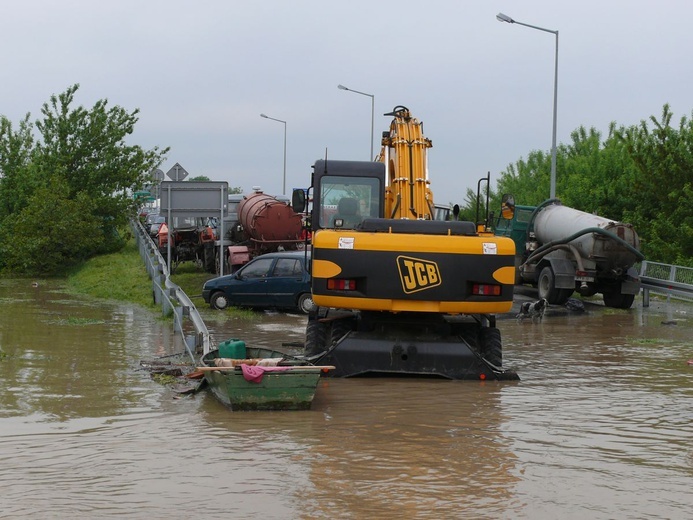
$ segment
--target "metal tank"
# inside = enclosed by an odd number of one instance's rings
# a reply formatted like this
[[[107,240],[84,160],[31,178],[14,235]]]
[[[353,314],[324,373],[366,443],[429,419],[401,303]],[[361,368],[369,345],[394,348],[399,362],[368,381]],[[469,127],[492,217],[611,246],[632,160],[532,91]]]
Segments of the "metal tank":
[[[576,247],[582,257],[593,260],[603,269],[607,270],[628,268],[636,262],[637,258],[635,253],[608,236],[614,236],[619,238],[635,249],[639,249],[640,243],[638,236],[632,225],[615,221],[558,204],[551,204],[540,209],[534,217],[534,232],[537,239],[541,244],[557,241],[565,243],[565,239],[576,237],[568,243]],[[603,230],[608,233],[600,233],[599,229]]]
[[[281,247],[292,250],[301,241],[302,220],[301,215],[295,213],[289,205],[272,196],[260,192],[256,192],[244,197],[238,205],[238,215],[243,231],[251,242],[264,250],[275,249]]]

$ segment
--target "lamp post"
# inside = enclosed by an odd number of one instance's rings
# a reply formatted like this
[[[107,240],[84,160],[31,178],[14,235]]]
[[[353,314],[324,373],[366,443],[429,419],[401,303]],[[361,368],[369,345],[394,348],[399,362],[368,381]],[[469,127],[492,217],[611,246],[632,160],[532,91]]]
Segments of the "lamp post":
[[[283,165],[283,177],[282,194],[286,195],[286,143],[287,129],[287,125],[286,121],[270,117],[263,113],[259,115],[264,118],[279,122],[284,124],[284,143],[283,154],[284,158]]]
[[[550,198],[554,198],[556,190],[556,139],[557,117],[557,93],[558,71],[558,40],[559,32],[552,30],[524,23],[515,20],[509,16],[499,12],[496,16],[498,21],[525,26],[531,28],[554,34],[556,38],[555,42],[555,66],[554,87],[553,110],[552,154],[551,165]]]
[[[343,85],[339,84],[337,88],[341,90],[350,91],[359,94],[370,97],[371,99],[371,121],[370,154],[369,161],[374,159],[373,152],[373,145],[374,123],[374,95],[366,93],[351,89]]]

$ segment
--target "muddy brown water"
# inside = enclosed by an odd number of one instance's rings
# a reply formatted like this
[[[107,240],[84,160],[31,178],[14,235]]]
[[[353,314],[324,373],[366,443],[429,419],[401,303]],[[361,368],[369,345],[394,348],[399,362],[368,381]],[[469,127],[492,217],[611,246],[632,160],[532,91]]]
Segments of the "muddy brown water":
[[[182,398],[140,369],[139,361],[176,352],[181,343],[158,314],[126,305],[98,302],[67,295],[56,282],[33,287],[26,280],[0,280],[0,518],[256,518],[260,519],[347,518],[592,518],[690,518],[693,507],[693,367],[686,363],[693,358],[692,306],[657,301],[644,310],[639,300],[629,312],[590,306],[581,315],[551,308],[541,324],[500,319],[506,366],[516,369],[523,380],[512,383],[392,379],[323,379],[310,412],[230,412],[205,392]],[[238,336],[253,344],[269,346],[302,341],[304,316],[266,312],[238,320],[199,305],[215,342]]]

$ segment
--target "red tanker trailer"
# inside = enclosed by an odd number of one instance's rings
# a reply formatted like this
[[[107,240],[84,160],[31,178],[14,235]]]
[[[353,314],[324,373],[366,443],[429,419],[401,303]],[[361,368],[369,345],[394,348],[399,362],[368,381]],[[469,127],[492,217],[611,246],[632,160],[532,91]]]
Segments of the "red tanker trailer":
[[[257,255],[281,250],[295,250],[303,246],[304,242],[302,235],[302,216],[294,212],[288,202],[280,200],[276,197],[265,194],[261,191],[256,191],[251,194],[243,196],[237,207],[237,222],[231,223],[230,236],[232,240],[224,240],[225,264],[224,273],[231,273]]]

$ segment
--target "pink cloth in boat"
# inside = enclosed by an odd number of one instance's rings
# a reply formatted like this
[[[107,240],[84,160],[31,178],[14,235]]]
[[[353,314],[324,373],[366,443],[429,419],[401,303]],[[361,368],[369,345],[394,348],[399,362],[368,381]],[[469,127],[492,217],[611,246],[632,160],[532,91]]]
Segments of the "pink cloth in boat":
[[[244,364],[242,364],[241,367],[243,375],[246,380],[250,382],[259,383],[262,381],[265,372],[276,372],[288,370],[292,367],[276,367],[255,366]]]

